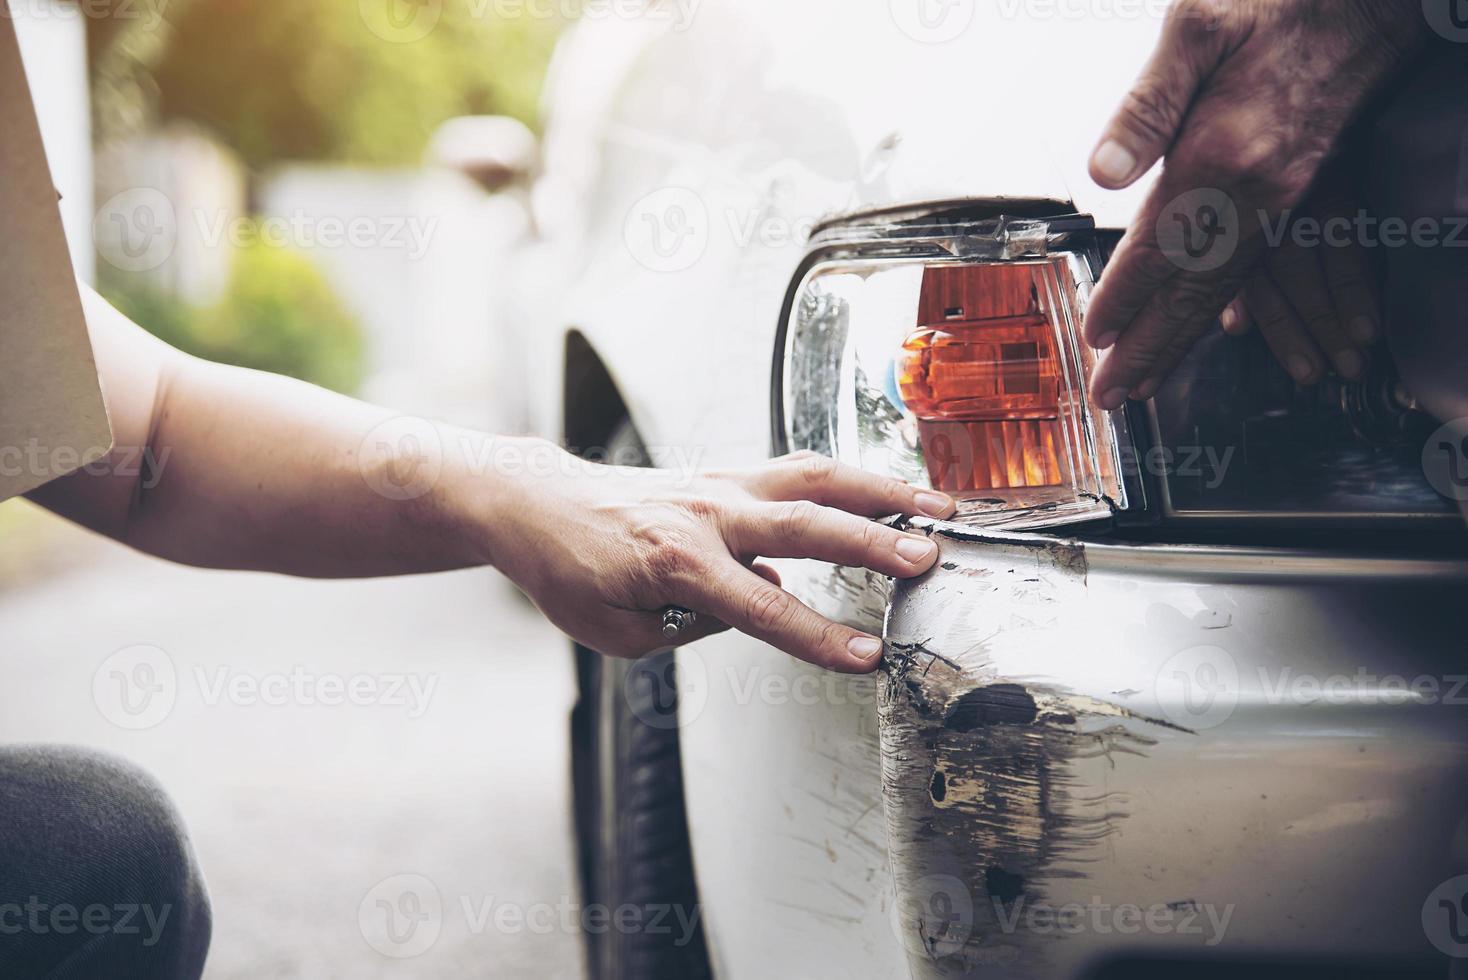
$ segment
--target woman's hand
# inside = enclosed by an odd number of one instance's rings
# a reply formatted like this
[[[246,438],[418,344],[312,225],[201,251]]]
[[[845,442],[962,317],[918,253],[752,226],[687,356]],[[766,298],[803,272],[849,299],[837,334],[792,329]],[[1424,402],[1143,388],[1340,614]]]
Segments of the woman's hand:
[[[939,552],[930,539],[875,523],[870,518],[901,514],[948,518],[956,508],[948,496],[871,475],[812,454],[799,454],[749,470],[697,475],[586,463],[541,440],[501,438],[426,420],[396,415],[290,379],[195,360],[173,351],[86,291],[88,320],[117,443],[109,457],[32,493],[42,505],[157,556],[198,565],[328,577],[410,574],[493,563],[523,588],[555,624],[589,648],[629,658],[666,646],[659,611],[673,604],[700,614],[679,642],[735,627],[817,665],[850,672],[871,671],[881,656],[880,640],[822,618],[778,587],[778,576],[757,558],[814,558],[906,578],[926,572]]]
[[[815,665],[844,672],[872,671],[881,656],[881,640],[822,618],[780,587],[778,575],[758,558],[808,558],[871,569],[893,577],[908,578],[929,570],[937,559],[938,547],[923,535],[901,532],[869,519],[901,513],[943,518],[955,512],[955,502],[945,495],[866,473],[815,454],[799,453],[754,469],[686,477],[666,471],[595,465],[566,456],[552,474],[515,479],[489,522],[492,562],[522,587],[554,624],[582,644],[614,657],[635,657],[668,645],[661,633],[660,609],[672,604],[698,612],[697,622],[678,641],[690,641],[733,627]],[[534,451],[560,453],[545,443],[533,442]]]

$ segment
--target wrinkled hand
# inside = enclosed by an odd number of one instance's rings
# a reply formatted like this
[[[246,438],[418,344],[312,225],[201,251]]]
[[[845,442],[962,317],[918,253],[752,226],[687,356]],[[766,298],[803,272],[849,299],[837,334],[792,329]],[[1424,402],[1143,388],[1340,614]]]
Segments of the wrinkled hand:
[[[1379,333],[1378,303],[1372,267],[1359,232],[1363,211],[1352,203],[1345,182],[1334,179],[1324,180],[1288,225],[1278,226],[1286,235],[1278,245],[1268,245],[1260,264],[1246,282],[1238,298],[1221,315],[1223,330],[1239,336],[1257,325],[1269,348],[1299,385],[1317,383],[1331,368],[1344,379],[1357,380],[1364,374],[1372,344]]]
[[[937,559],[938,547],[923,535],[898,531],[868,519],[901,513],[946,518],[956,509],[951,497],[859,471],[816,454],[800,453],[754,469],[687,478],[670,472],[573,463],[556,474],[520,480],[512,508],[515,525],[492,546],[494,563],[520,585],[555,624],[579,642],[610,656],[635,657],[665,646],[658,611],[671,603],[699,613],[692,631],[679,638],[683,643],[734,627],[815,665],[846,672],[870,672],[881,658],[881,640],[822,618],[780,587],[778,574],[757,558],[812,558],[904,578],[927,572]]]
[[[1157,51],[1106,131],[1091,161],[1092,177],[1108,189],[1129,186],[1165,156],[1163,173],[1112,259],[1092,299],[1086,322],[1086,340],[1110,353],[1097,368],[1092,387],[1099,405],[1116,409],[1129,397],[1149,398],[1258,266],[1265,247],[1264,231],[1284,211],[1300,203],[1362,104],[1406,59],[1423,33],[1421,6],[1414,0],[1179,0],[1172,9]],[[1251,294],[1256,306],[1268,306],[1273,296]]]

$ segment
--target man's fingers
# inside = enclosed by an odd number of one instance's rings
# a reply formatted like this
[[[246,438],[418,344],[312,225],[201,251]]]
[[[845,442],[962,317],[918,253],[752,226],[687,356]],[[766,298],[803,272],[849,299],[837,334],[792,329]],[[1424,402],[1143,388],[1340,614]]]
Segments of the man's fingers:
[[[881,639],[826,620],[788,593],[731,559],[715,565],[700,584],[700,594],[694,600],[700,609],[746,634],[777,647],[791,655],[820,667],[850,673],[866,673],[876,668],[882,652]]]
[[[940,519],[950,517],[956,509],[955,500],[943,493],[913,486],[894,479],[878,476],[818,454],[806,451],[783,457],[744,476],[743,481],[750,491],[762,499],[780,501],[808,500],[868,517],[878,517],[896,514],[919,515]]]
[[[1328,288],[1321,260],[1321,252],[1335,249],[1307,248],[1288,236],[1281,245],[1266,254],[1266,267],[1271,280],[1291,306],[1320,349],[1326,353],[1341,376],[1352,379],[1360,377],[1365,368],[1365,358],[1345,332]]]
[[[1090,162],[1091,177],[1104,188],[1118,189],[1131,185],[1161,159],[1176,139],[1193,100],[1206,77],[1218,66],[1226,47],[1221,32],[1195,15],[1190,4],[1179,3],[1172,8],[1158,48],[1104,131]]]
[[[1084,340],[1097,350],[1110,349],[1156,294],[1182,270],[1168,258],[1156,242],[1155,227],[1159,210],[1155,191],[1110,260],[1089,304],[1083,326]]]
[[[1298,384],[1305,385],[1313,384],[1320,379],[1326,368],[1324,357],[1290,304],[1268,276],[1260,274],[1251,279],[1244,287],[1244,300],[1261,334],[1276,357]]]
[[[851,567],[864,567],[893,577],[908,578],[929,570],[937,559],[938,546],[924,535],[908,533],[832,508],[805,501],[753,505],[734,512],[724,533],[735,555],[813,559]]]
[[[1353,229],[1356,212],[1343,202],[1317,209],[1326,238],[1322,256],[1324,275],[1339,320],[1352,340],[1363,350],[1368,349],[1380,335],[1379,302],[1374,285],[1374,273],[1368,255],[1358,241],[1350,240],[1342,244],[1338,236],[1333,242],[1336,229]]]
[[[1220,324],[1225,333],[1234,336],[1242,336],[1247,334],[1254,326],[1253,318],[1242,296],[1238,296],[1220,315]]]
[[[1176,365],[1228,303],[1237,289],[1226,279],[1216,279],[1211,275],[1184,273],[1176,276],[1157,292],[1107,355],[1097,366],[1092,382],[1092,393],[1098,405],[1107,410],[1118,409],[1133,392],[1144,398],[1154,393],[1162,377]]]

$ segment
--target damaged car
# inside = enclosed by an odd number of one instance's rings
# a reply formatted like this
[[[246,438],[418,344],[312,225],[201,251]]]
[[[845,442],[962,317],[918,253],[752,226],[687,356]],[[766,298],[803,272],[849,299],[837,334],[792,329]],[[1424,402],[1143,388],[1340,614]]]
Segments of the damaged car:
[[[1146,189],[1104,194],[1083,175],[1088,145],[1153,45],[1161,20],[1143,14],[1074,20],[1032,5],[966,5],[963,30],[903,13],[908,5],[708,1],[692,16],[585,19],[562,42],[551,78],[536,204],[539,236],[522,257],[522,282],[534,296],[533,376],[562,379],[539,394],[542,428],[591,453],[664,466],[729,467],[802,450],[949,492],[963,501],[952,521],[892,517],[940,543],[939,567],[910,583],[811,562],[776,562],[785,587],[822,614],[885,637],[885,661],[874,676],[827,675],[740,634],[726,634],[629,664],[577,651],[580,700],[573,719],[579,864],[588,902],[680,909],[696,929],[607,931],[586,937],[595,978],[802,977],[1443,976],[1468,945],[1468,671],[1456,617],[1468,580],[1463,523],[1451,484],[1423,464],[1445,440],[1383,345],[1363,378],[1297,386],[1259,337],[1212,333],[1149,401],[1102,412],[1086,394],[1096,355],[1080,338],[1089,296]]]

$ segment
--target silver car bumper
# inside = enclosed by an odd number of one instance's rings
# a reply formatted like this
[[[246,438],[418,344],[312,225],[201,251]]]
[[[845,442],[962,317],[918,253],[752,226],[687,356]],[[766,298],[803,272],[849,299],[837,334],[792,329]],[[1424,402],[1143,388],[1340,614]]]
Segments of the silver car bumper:
[[[922,579],[897,585],[888,604],[879,711],[883,789],[901,929],[914,977],[1071,977],[1138,955],[1188,962],[1243,956],[1294,962],[1320,957],[1388,957],[1399,963],[1448,963],[1443,944],[1455,941],[1450,905],[1468,831],[1468,673],[1461,625],[1468,563],[1205,548],[1099,545],[1028,535],[973,533],[928,525],[942,543],[941,566]]]

